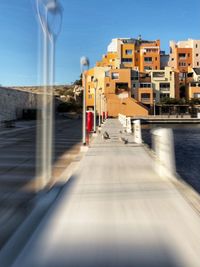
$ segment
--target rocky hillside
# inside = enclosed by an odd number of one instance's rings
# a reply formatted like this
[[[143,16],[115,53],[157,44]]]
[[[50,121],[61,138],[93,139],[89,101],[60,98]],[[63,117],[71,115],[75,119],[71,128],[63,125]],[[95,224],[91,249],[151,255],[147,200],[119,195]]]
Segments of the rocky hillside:
[[[79,85],[74,84],[72,85],[58,85],[54,86],[54,94],[56,98],[58,98],[64,102],[75,102],[80,103],[82,94],[82,87]],[[9,89],[14,89],[27,92],[40,94],[43,93],[43,87],[39,86],[22,86],[18,87],[13,87]]]

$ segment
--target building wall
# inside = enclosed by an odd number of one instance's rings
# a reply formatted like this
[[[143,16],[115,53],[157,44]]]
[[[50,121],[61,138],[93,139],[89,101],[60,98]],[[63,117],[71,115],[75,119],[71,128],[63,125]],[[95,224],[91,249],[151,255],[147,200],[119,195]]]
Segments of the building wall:
[[[181,72],[185,72],[189,71],[186,69],[189,67],[196,67],[194,68],[200,67],[200,40],[197,40],[189,39],[185,41],[180,41],[176,43],[172,41],[170,41],[170,47],[171,51],[170,56],[169,66],[173,67],[177,69]],[[182,53],[191,54],[189,58],[188,56],[185,60],[179,60],[178,55],[178,53]],[[186,66],[179,66],[179,63],[183,62],[182,63],[186,62]]]
[[[157,40],[156,41],[148,43],[142,43],[140,46],[140,65],[139,70],[142,72],[144,72],[146,67],[148,67],[153,70],[160,69],[160,42],[161,41]],[[145,58],[152,58],[152,61],[150,62],[145,61]]]
[[[121,45],[121,65],[126,68],[126,67],[129,68],[134,68],[135,64],[135,45],[133,44],[126,43]],[[129,51],[133,51],[132,52],[131,54],[126,53]],[[131,60],[131,62],[125,62],[125,60]]]
[[[151,72],[151,80],[153,88],[156,94],[156,102],[160,102],[160,98],[161,94],[169,94],[169,97],[172,98],[178,97],[179,93],[179,83],[178,72],[174,71],[172,68],[168,67],[166,67],[165,70],[155,70]],[[164,89],[160,89],[160,84],[169,84],[169,90]],[[162,77],[158,74],[163,74],[163,76]],[[154,77],[157,76],[159,77]]]
[[[160,40],[152,41],[148,41],[138,40],[127,38],[120,38],[118,39],[113,39],[111,43],[109,44],[108,48],[108,52],[117,53],[117,57],[118,61],[119,62],[121,67],[136,69],[141,70],[139,71],[144,71],[145,67],[151,67],[151,69],[160,69]],[[145,62],[145,57],[150,57],[152,58],[152,62]],[[127,54],[126,51],[128,50],[132,50],[134,52],[131,54]],[[157,51],[154,51],[148,52],[147,49],[153,49]],[[126,62],[126,60],[128,61],[129,60],[131,62]]]
[[[1,86],[0,91],[0,123],[3,121],[15,120],[21,118],[22,116],[23,109],[32,109],[30,108],[36,109],[38,104],[39,98],[40,95],[38,94],[27,92],[9,88],[2,88]]]
[[[118,54],[114,52],[110,52],[105,55],[103,55],[102,60],[97,62],[96,65],[98,67],[107,67],[105,66],[113,68],[119,68],[119,63]]]
[[[100,110],[100,105],[104,106],[109,116],[117,117],[120,112],[128,116],[141,115],[145,116],[148,114],[148,110],[139,104],[136,100],[132,99],[130,95],[131,93],[131,69],[111,69],[103,67],[95,67],[95,68],[88,70],[86,74],[87,83],[86,90],[86,103],[87,109],[93,109],[94,105],[94,79],[97,77],[98,81],[96,93],[96,100],[97,114]],[[116,92],[116,88],[118,83],[127,83],[127,90],[120,89],[120,92]],[[127,98],[123,99],[120,97],[125,91]],[[113,78],[113,74],[115,75],[119,75],[117,79]],[[104,97],[105,101],[101,101]]]
[[[151,88],[138,88],[137,91],[138,91],[137,94],[137,98],[138,96],[137,100],[142,103],[144,104],[153,105],[153,99],[154,101],[153,93],[153,89]],[[148,95],[149,96],[148,98],[144,95]]]
[[[200,83],[198,86],[194,87],[190,85],[189,84],[188,92],[189,100],[193,98],[195,98],[194,95],[195,93],[200,95]]]

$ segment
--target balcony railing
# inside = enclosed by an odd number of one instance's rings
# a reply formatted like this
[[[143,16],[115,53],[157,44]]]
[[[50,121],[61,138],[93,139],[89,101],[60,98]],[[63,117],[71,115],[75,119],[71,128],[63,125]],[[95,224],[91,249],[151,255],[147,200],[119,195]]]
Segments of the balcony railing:
[[[141,98],[141,102],[144,103],[150,103],[150,98]]]

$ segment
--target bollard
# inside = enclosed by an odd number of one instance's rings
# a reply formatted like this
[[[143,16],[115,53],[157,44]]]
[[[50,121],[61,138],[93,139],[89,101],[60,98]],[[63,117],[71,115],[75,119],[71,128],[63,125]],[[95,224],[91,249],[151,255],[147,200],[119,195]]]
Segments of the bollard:
[[[141,127],[141,125],[140,120],[136,120],[132,123],[134,123],[134,142],[138,144],[141,144],[142,142]]]
[[[93,112],[89,111],[87,113],[87,131],[88,133],[92,131],[93,127]]]
[[[159,174],[161,176],[166,177],[164,176],[173,177],[176,173],[175,159],[174,146],[174,142],[173,133],[172,129],[159,128],[159,129],[152,130],[152,138],[153,150],[154,150],[159,162],[156,166],[156,170]]]
[[[126,123],[127,133],[132,133],[131,119],[132,118],[128,117],[126,119]]]

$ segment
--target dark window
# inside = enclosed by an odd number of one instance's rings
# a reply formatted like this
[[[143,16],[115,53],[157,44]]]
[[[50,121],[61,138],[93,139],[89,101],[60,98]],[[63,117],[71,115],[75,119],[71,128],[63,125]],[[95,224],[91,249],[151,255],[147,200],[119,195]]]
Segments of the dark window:
[[[164,77],[165,75],[165,73],[163,72],[153,72],[153,77],[158,78]]]
[[[140,88],[151,88],[151,83],[140,83]]]
[[[150,99],[150,94],[148,93],[143,93],[141,94],[141,98],[142,100],[146,99]]]
[[[147,62],[152,62],[152,57],[144,57],[144,61]]]
[[[179,53],[179,58],[186,58],[186,54],[184,53]]]
[[[152,67],[148,66],[144,66],[144,70],[152,70]]]
[[[122,58],[122,63],[132,63],[132,58]]]
[[[160,83],[160,90],[166,91],[170,90],[170,83]]]

